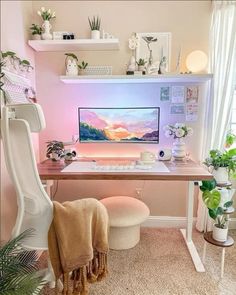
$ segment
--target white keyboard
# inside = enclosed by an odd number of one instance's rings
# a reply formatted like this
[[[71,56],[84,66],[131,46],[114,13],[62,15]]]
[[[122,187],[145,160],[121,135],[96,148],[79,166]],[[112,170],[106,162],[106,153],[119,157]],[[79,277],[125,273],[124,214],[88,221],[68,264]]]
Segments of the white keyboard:
[[[98,171],[105,170],[117,170],[126,171],[133,170],[138,168],[139,169],[147,170],[152,168],[152,165],[141,165],[136,163],[136,161],[124,160],[116,160],[114,161],[110,160],[106,160],[104,161],[97,161],[95,165],[94,166],[94,170],[100,170]]]

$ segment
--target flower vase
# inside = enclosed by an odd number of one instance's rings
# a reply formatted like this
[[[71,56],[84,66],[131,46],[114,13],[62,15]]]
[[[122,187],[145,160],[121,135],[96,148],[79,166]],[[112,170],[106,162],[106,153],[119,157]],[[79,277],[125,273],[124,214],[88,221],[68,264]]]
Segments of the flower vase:
[[[52,27],[49,21],[47,20],[46,19],[42,25],[43,30],[44,28],[44,33],[42,33],[42,39],[45,40],[52,40],[52,33],[51,35],[50,31]]]
[[[185,147],[185,143],[184,143],[182,138],[176,138],[173,144],[172,153],[173,156],[175,160],[183,160],[185,158],[186,154]]]

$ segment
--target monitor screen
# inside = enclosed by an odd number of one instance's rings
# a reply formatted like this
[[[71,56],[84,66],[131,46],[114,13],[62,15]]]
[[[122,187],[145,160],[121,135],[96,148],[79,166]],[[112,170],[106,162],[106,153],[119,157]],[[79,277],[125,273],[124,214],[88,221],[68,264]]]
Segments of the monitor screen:
[[[159,143],[159,129],[160,107],[148,107],[146,108],[79,108],[79,132],[80,142],[105,142],[128,143]]]

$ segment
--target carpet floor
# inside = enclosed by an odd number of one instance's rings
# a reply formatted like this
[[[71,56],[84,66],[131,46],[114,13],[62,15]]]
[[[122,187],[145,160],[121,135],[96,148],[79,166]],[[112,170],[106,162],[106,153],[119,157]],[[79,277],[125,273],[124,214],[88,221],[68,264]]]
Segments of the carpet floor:
[[[205,265],[206,269],[206,273],[198,273],[196,272],[180,231],[176,229],[164,229],[144,228],[141,232],[141,241],[134,249],[119,251],[110,250],[109,255],[109,275],[104,281],[90,285],[90,295],[236,295],[236,246],[226,249],[225,266],[225,271],[224,278],[220,280],[220,270],[221,248],[208,244],[207,249],[206,261]],[[194,231],[193,239],[200,255],[202,254],[203,244],[204,244],[202,234]],[[54,290],[50,289],[46,286],[42,293],[43,295],[50,294],[54,294]],[[236,230],[230,232],[231,236],[236,239]],[[45,256],[42,256],[42,260],[45,260]]]

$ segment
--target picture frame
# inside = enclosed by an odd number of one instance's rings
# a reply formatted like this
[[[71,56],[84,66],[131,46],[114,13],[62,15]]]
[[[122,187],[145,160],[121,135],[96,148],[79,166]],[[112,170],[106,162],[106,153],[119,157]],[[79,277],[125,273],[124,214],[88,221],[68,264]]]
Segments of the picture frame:
[[[136,35],[139,39],[139,44],[136,50],[136,59],[137,61],[141,58],[148,62],[149,60],[150,53],[147,44],[144,40],[143,37],[152,37],[157,39],[157,42],[153,42],[149,45],[152,51],[153,60],[153,64],[157,64],[160,63],[162,57],[164,56],[167,58],[166,65],[166,72],[170,71],[171,49],[171,33],[169,32],[151,32],[149,33],[136,33]]]

